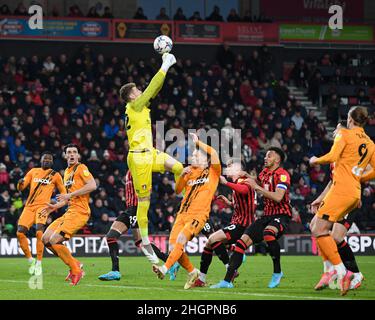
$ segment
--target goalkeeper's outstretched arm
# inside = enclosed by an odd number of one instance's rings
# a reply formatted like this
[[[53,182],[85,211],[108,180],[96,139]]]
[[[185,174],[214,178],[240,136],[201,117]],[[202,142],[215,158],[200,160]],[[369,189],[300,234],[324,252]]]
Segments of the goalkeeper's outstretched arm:
[[[133,103],[133,107],[135,111],[141,111],[144,107],[149,105],[150,101],[158,94],[162,87],[165,79],[166,74],[168,70],[176,61],[176,60],[173,54],[163,54],[163,62],[161,67],[152,79],[150,83],[145,90],[139,97],[135,99]]]

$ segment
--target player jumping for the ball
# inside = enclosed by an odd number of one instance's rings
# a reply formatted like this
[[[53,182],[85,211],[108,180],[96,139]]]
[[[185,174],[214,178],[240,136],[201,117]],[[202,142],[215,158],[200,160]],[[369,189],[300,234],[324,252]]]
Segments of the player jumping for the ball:
[[[176,184],[176,192],[179,193],[186,187],[186,192],[183,199],[169,238],[169,245],[170,253],[166,262],[163,266],[153,265],[153,270],[162,280],[170,268],[178,261],[181,266],[187,270],[188,274],[188,279],[183,289],[190,289],[199,276],[199,270],[193,266],[184,250],[185,244],[199,234],[208,219],[211,208],[211,204],[213,197],[218,185],[221,172],[221,164],[217,152],[211,147],[201,142],[195,134],[190,134],[197,149],[193,151],[192,160],[192,165],[185,168],[182,173]]]
[[[148,212],[150,204],[150,197],[152,186],[152,172],[164,172],[165,170],[173,172],[175,177],[179,177],[183,169],[182,164],[167,154],[153,148],[153,140],[150,113],[150,101],[155,98],[163,85],[167,71],[172,65],[176,63],[176,59],[173,54],[165,53],[162,58],[163,62],[160,69],[152,79],[150,83],[144,92],[138,89],[134,83],[128,83],[121,87],[120,92],[121,98],[127,103],[125,111],[126,119],[126,129],[130,147],[127,159],[128,166],[133,178],[134,185],[138,200],[137,212],[136,216],[142,240],[141,249],[151,263],[156,264],[160,262],[154,251],[150,243],[148,236]]]

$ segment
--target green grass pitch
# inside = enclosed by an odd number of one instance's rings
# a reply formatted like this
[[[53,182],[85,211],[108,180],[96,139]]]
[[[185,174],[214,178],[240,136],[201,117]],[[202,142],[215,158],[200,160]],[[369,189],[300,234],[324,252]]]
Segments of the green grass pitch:
[[[26,259],[22,258],[0,258],[0,299],[91,299],[114,299],[178,299],[183,300],[212,299],[243,299],[254,300],[281,299],[296,300],[327,299],[375,299],[375,257],[357,257],[358,263],[366,279],[360,288],[354,291],[350,291],[346,297],[340,297],[338,290],[327,289],[319,292],[314,291],[313,287],[319,279],[322,269],[321,257],[311,256],[282,256],[283,271],[285,275],[279,287],[274,289],[268,289],[267,285],[272,271],[272,263],[269,256],[249,256],[240,270],[240,276],[236,280],[234,289],[222,289],[196,288],[188,290],[182,289],[186,279],[186,271],[181,269],[175,281],[170,281],[169,277],[161,281],[152,273],[150,263],[143,257],[120,257],[120,265],[123,277],[120,281],[104,282],[98,280],[97,276],[110,270],[110,258],[81,258],[86,274],[77,287],[72,287],[64,281],[68,269],[58,258],[47,258],[43,260],[43,277],[38,286],[42,289],[30,289],[29,284],[30,277],[27,272],[28,266]],[[224,266],[215,256],[208,275],[209,284],[213,284],[224,277]],[[199,267],[199,257],[192,257],[192,262]]]

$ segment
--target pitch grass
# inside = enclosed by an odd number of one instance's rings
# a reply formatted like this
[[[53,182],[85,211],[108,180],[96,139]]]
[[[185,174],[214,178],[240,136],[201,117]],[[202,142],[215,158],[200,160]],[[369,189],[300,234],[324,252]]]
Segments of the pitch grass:
[[[123,276],[120,281],[104,282],[98,280],[97,276],[110,270],[110,258],[81,258],[86,274],[77,287],[72,287],[64,281],[68,269],[58,258],[47,258],[43,260],[43,289],[29,289],[28,265],[25,258],[0,258],[0,299],[70,299],[74,300],[79,299],[100,300],[111,299],[179,299],[183,300],[214,299],[245,299],[252,300],[259,299],[263,300],[274,299],[302,300],[319,299],[341,299],[338,290],[327,289],[319,292],[314,291],[313,287],[319,279],[322,269],[321,258],[312,256],[282,256],[283,271],[285,275],[279,287],[275,289],[268,289],[267,285],[272,271],[272,263],[269,256],[253,256],[247,258],[246,262],[240,269],[240,276],[236,280],[234,289],[222,289],[196,288],[189,290],[182,289],[186,279],[186,272],[181,269],[176,280],[171,282],[168,277],[161,281],[152,273],[150,263],[143,257],[120,257],[120,264]],[[363,257],[357,257],[360,268],[366,279],[363,283],[361,288],[350,292],[344,299],[375,299],[375,257]],[[224,266],[215,256],[209,272],[209,285],[217,282],[224,277]],[[193,263],[199,267],[199,257],[192,257]]]

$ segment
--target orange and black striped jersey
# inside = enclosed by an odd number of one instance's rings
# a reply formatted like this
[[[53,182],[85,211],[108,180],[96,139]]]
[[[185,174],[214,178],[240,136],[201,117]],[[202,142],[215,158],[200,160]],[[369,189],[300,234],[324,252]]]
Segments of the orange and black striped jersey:
[[[202,149],[211,156],[211,164],[208,168],[195,167],[191,167],[191,172],[177,181],[176,190],[179,194],[185,187],[185,194],[180,207],[179,214],[199,215],[208,218],[211,208],[211,204],[213,197],[218,185],[221,172],[221,165],[217,154],[215,150],[199,141],[197,146]]]
[[[62,178],[60,174],[52,169],[32,168],[26,175],[22,181],[18,183],[17,188],[19,191],[23,191],[25,189],[30,185],[30,191],[25,206],[38,206],[45,205],[50,202],[51,197],[55,189],[57,188],[61,194],[66,193]]]
[[[68,193],[71,193],[82,188],[87,182],[89,180],[93,178],[92,174],[89,171],[86,165],[79,163],[67,168],[64,173],[64,184]],[[71,210],[73,209],[81,212],[90,214],[89,199],[90,196],[88,192],[87,194],[72,197],[69,201],[69,209]]]

